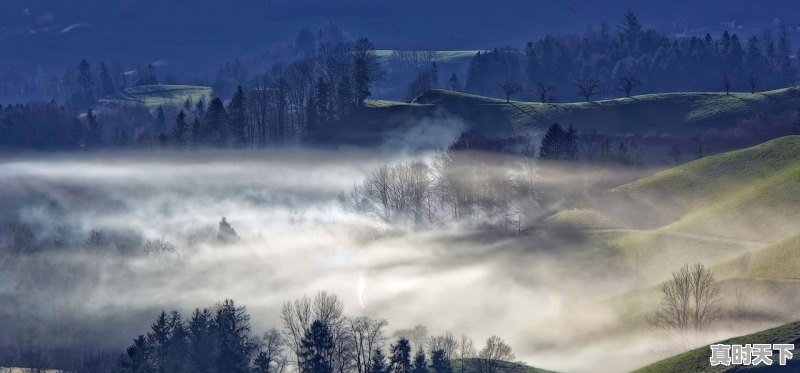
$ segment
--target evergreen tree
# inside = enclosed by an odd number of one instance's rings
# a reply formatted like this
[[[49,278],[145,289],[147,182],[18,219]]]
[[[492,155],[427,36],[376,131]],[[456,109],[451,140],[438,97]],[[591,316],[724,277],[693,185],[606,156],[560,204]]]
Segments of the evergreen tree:
[[[557,123],[554,123],[547,132],[543,138],[540,150],[540,159],[557,160],[576,160],[578,151],[577,138],[577,131],[571,124],[566,131]]]
[[[445,351],[441,349],[438,349],[431,352],[431,367],[434,373],[453,373],[453,370],[450,361],[447,357]]]
[[[95,79],[91,69],[91,65],[84,59],[79,63],[78,72],[76,77],[74,90],[69,100],[70,106],[80,109],[87,108],[94,104],[96,100]]]
[[[235,230],[229,223],[226,218],[227,217],[222,217],[222,218],[218,225],[218,234],[217,236],[219,241],[223,243],[230,243],[238,241],[240,238]]]
[[[167,129],[167,124],[166,115],[162,107],[160,105],[156,110],[156,115],[153,128],[154,133],[158,134],[162,134],[166,133]]]
[[[223,147],[225,144],[225,138],[227,133],[228,119],[226,111],[224,106],[222,100],[218,98],[214,98],[211,102],[203,118],[203,124],[201,130],[201,135],[202,143],[209,146]]]
[[[202,130],[199,118],[195,118],[191,126],[191,148],[195,149],[199,148],[202,144]]]
[[[540,148],[540,159],[554,160],[559,158],[561,154],[561,148],[564,137],[564,132],[559,123],[554,123],[546,133],[542,140]]]
[[[390,363],[393,373],[411,373],[412,368],[411,363],[411,347],[407,338],[400,338],[395,345],[392,345],[390,349],[391,354]]]
[[[381,74],[380,69],[380,63],[373,44],[367,38],[361,38],[355,43],[354,48],[353,73],[355,104],[360,105],[371,95],[370,88],[373,82],[379,78]]]
[[[366,373],[390,373],[390,367],[387,365],[386,358],[381,348],[376,348],[372,356],[368,372]]]
[[[101,61],[100,70],[100,76],[101,92],[103,96],[109,96],[113,95],[116,91],[115,87],[114,82],[108,69],[105,63]]]
[[[412,373],[428,373],[428,367],[426,355],[424,349],[419,348],[415,357],[414,362],[412,368]],[[461,363],[464,364],[464,362]]]
[[[330,331],[327,325],[319,320],[315,320],[306,332],[300,343],[300,355],[301,359],[300,366],[301,373],[333,373],[332,363],[330,360],[331,352],[334,347],[334,342]]]
[[[168,356],[168,351],[170,336],[170,330],[168,317],[165,311],[162,311],[155,322],[151,326],[151,330],[147,336],[147,341],[150,347],[151,359],[157,373],[169,373],[166,369],[166,363]]]
[[[170,332],[170,338],[166,350],[165,368],[164,372],[172,372],[177,373],[189,371],[188,357],[189,347],[189,334],[180,314],[176,311],[171,311],[168,325]]]
[[[318,115],[318,121],[321,123],[325,123],[331,120],[331,87],[327,80],[323,77],[319,77],[316,87],[315,94],[315,104]]]
[[[86,146],[90,148],[96,148],[102,146],[102,128],[93,110],[88,110],[86,116],[86,120],[88,125],[86,140]]]
[[[215,314],[214,322],[217,334],[217,346],[218,352],[214,366],[217,372],[236,373],[249,373],[250,367],[250,358],[253,346],[250,343],[250,318],[244,307],[237,307],[232,300],[225,300],[219,307]]]
[[[218,351],[216,340],[216,327],[214,323],[212,312],[207,308],[202,310],[198,309],[195,310],[188,324],[188,338],[189,342],[187,355],[189,360],[190,367],[190,371],[200,373],[210,373],[215,372],[214,365]]]
[[[462,85],[458,77],[455,73],[452,73],[449,79],[448,80],[448,89],[454,91],[462,91],[463,89]]]
[[[185,149],[189,145],[190,141],[189,135],[191,130],[186,122],[186,115],[182,109],[178,115],[176,119],[176,123],[171,132],[170,139],[172,143],[176,148],[181,149]]]
[[[247,103],[245,93],[241,86],[239,86],[233,96],[227,110],[228,116],[228,128],[227,140],[233,147],[242,148],[247,145],[247,119],[246,115]]]
[[[204,101],[201,99],[196,103],[195,110],[195,117],[201,119],[203,119],[206,110]]]
[[[141,335],[136,338],[131,346],[127,348],[126,353],[120,359],[118,364],[122,371],[128,373],[156,373],[150,362],[150,347],[146,337]]]

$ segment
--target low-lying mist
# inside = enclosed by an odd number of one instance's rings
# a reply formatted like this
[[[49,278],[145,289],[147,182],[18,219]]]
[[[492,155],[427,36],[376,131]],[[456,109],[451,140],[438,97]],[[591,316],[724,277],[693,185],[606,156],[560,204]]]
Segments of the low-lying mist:
[[[433,335],[448,330],[469,335],[479,342],[493,334],[505,338],[515,350],[518,359],[541,368],[578,372],[621,371],[633,368],[677,350],[665,337],[642,329],[625,326],[632,322],[607,299],[637,287],[633,265],[627,257],[593,257],[591,244],[579,237],[557,235],[522,226],[512,229],[445,221],[423,228],[407,224],[395,224],[354,211],[342,198],[383,164],[420,160],[431,162],[433,154],[400,156],[371,152],[328,152],[297,149],[251,153],[130,153],[79,155],[49,155],[9,159],[0,164],[0,213],[5,232],[0,253],[0,330],[0,343],[11,352],[16,345],[46,350],[79,346],[85,350],[122,349],[145,330],[158,311],[175,308],[185,313],[229,298],[249,308],[256,333],[280,324],[280,308],[284,302],[321,291],[335,293],[343,300],[346,314],[380,316],[389,320],[392,331],[424,324]],[[537,179],[551,192],[550,204],[531,214],[531,222],[550,209],[569,207],[567,196],[583,195],[584,202],[594,199],[594,189],[610,188],[647,171],[609,173],[558,171],[554,169]],[[241,239],[222,240],[218,225],[223,216]],[[148,242],[170,242],[168,250],[144,252]],[[563,198],[552,197],[561,189]]]

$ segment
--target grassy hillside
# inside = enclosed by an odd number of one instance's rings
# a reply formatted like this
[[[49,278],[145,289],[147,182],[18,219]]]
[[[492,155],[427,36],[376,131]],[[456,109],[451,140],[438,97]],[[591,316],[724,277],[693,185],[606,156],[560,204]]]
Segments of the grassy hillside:
[[[555,372],[536,368],[522,363],[501,362],[498,367],[498,373],[557,373]],[[453,373],[475,373],[480,371],[478,359],[453,359],[452,361]]]
[[[634,371],[634,373],[671,373],[700,372],[717,372],[734,371],[733,367],[718,366],[712,367],[709,362],[710,352],[710,346],[705,346],[666,359],[647,366]],[[800,346],[800,321],[798,321],[760,332],[748,335],[733,338],[718,342],[724,344],[743,344],[766,343],[793,343]],[[800,348],[794,350],[794,359],[790,360],[790,365],[782,367],[767,367],[762,365],[758,368],[747,369],[748,372],[789,371],[797,371],[800,367]]]
[[[776,113],[796,109],[800,103],[800,89],[789,88],[752,94],[746,93],[676,93],[654,94],[590,102],[560,103],[507,102],[497,99],[441,90],[432,90],[417,98],[417,103],[438,105],[466,118],[478,120],[490,119],[497,123],[507,123],[515,128],[528,127],[544,128],[555,122],[574,125],[581,129],[589,130],[594,129],[604,133],[639,134],[677,134],[712,128],[725,129],[736,125],[737,121],[760,111]]]
[[[612,135],[640,135],[689,137],[703,131],[712,130],[724,131],[737,127],[740,121],[763,112],[778,114],[796,110],[800,107],[800,90],[796,87],[753,94],[745,93],[677,93],[653,94],[589,102],[557,103],[518,102],[463,93],[444,90],[430,90],[414,100],[414,105],[406,105],[396,102],[380,101],[369,105],[358,113],[344,120],[349,127],[338,132],[325,134],[330,140],[361,145],[374,145],[368,141],[360,143],[352,140],[347,131],[355,129],[366,135],[359,138],[364,141],[378,139],[387,133],[396,130],[400,124],[422,118],[434,120],[446,114],[457,117],[470,129],[488,137],[506,137],[522,130],[545,129],[555,122],[574,125],[577,129]],[[659,155],[667,150],[658,149]],[[717,152],[725,149],[711,149]]]
[[[715,271],[718,277],[735,277],[777,279],[800,279],[800,234],[798,234],[754,251],[740,255],[715,267]]]
[[[179,85],[146,85],[128,88],[123,91],[111,97],[100,100],[101,104],[113,106],[126,106],[142,104],[151,109],[160,106],[172,105],[181,106],[188,99],[195,102],[201,99],[206,100],[213,95],[210,87],[201,86]]]
[[[614,189],[611,194],[620,204],[624,204],[632,213],[626,222],[633,226],[640,221],[661,222],[652,228],[632,231],[615,240],[612,246],[630,255],[638,252],[642,265],[657,264],[658,269],[647,273],[656,279],[688,260],[712,263],[728,260],[800,233],[800,192],[800,136],[790,136],[771,141],[758,146],[709,157],[677,167]]]

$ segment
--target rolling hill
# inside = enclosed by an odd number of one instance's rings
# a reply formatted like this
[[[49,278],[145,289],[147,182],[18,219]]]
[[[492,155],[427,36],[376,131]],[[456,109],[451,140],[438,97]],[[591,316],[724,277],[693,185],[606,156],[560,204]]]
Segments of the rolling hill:
[[[600,134],[618,136],[638,135],[655,139],[672,137],[686,140],[699,134],[729,134],[741,136],[740,122],[761,113],[781,114],[796,111],[800,104],[800,87],[753,93],[675,93],[653,94],[588,102],[560,103],[545,103],[512,101],[438,89],[430,90],[416,98],[411,104],[399,102],[379,101],[367,104],[365,108],[329,128],[316,130],[310,136],[312,143],[324,139],[338,144],[361,145],[378,145],[387,133],[401,131],[411,126],[428,124],[421,119],[437,121],[444,117],[453,118],[465,124],[465,128],[490,138],[503,138],[523,132],[544,130],[556,122],[566,125],[572,124],[581,131],[594,131]],[[715,153],[731,149],[730,145],[712,147]],[[659,149],[659,157],[666,153],[666,149]],[[750,143],[754,138],[746,138]]]
[[[633,373],[650,373],[721,372],[729,372],[742,370],[734,366],[727,367],[719,365],[712,368],[709,361],[710,353],[710,348],[708,345],[657,362],[634,371]],[[759,343],[792,343],[796,345],[800,344],[800,321],[798,321],[755,333],[729,339],[719,342],[723,344],[737,344],[741,345]],[[789,371],[797,371],[800,367],[800,348],[796,348],[793,352],[795,357],[788,361],[787,366],[768,366],[748,367],[747,372],[759,373]]]
[[[618,218],[632,226],[639,224],[639,230],[632,230],[614,241],[613,246],[629,254],[638,253],[644,265],[651,263],[662,269],[650,273],[654,279],[664,275],[681,263],[691,260],[713,264],[723,260],[731,260],[747,252],[767,247],[771,244],[798,235],[800,224],[800,196],[797,192],[800,188],[800,136],[787,136],[753,147],[701,159],[613,189],[610,194],[617,204],[623,204],[636,213],[630,215],[618,214]],[[781,268],[775,257],[776,253],[791,253],[790,249],[779,246],[758,257],[763,261],[771,258],[775,262],[751,270],[763,274],[764,268]],[[653,227],[641,227],[641,221],[648,221]],[[783,263],[795,263],[786,257]],[[790,246],[796,241],[790,240],[785,244]],[[745,271],[736,275],[744,275],[749,272]]]
[[[724,130],[736,125],[738,120],[761,111],[775,113],[797,108],[800,103],[800,89],[788,88],[752,94],[748,93],[675,93],[653,94],[588,102],[564,103],[509,102],[504,100],[442,90],[430,90],[416,99],[414,103],[434,105],[446,108],[454,114],[479,121],[485,118],[497,123],[507,123],[514,129],[534,127],[545,128],[556,122],[573,125],[583,130],[596,130],[602,133],[668,135],[685,134],[695,131],[713,128]]]

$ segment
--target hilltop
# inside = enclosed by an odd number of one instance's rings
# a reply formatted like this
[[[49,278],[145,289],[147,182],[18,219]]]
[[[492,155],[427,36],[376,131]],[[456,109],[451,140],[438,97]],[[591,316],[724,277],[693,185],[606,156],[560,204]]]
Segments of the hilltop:
[[[705,134],[735,134],[741,136],[740,123],[761,113],[781,114],[791,112],[800,107],[800,88],[786,88],[778,90],[754,93],[674,93],[652,94],[587,102],[551,103],[512,101],[438,89],[430,90],[408,103],[388,101],[372,101],[356,113],[327,129],[318,130],[311,134],[312,142],[324,138],[335,143],[357,145],[375,145],[392,132],[401,131],[415,125],[425,125],[422,119],[438,120],[444,117],[453,118],[464,123],[464,128],[490,138],[503,138],[524,132],[545,130],[555,122],[576,127],[581,131],[591,131],[610,136],[625,136],[632,135],[656,138],[687,138]],[[712,150],[718,152],[726,150],[718,147]],[[358,133],[354,138],[351,131]]]

